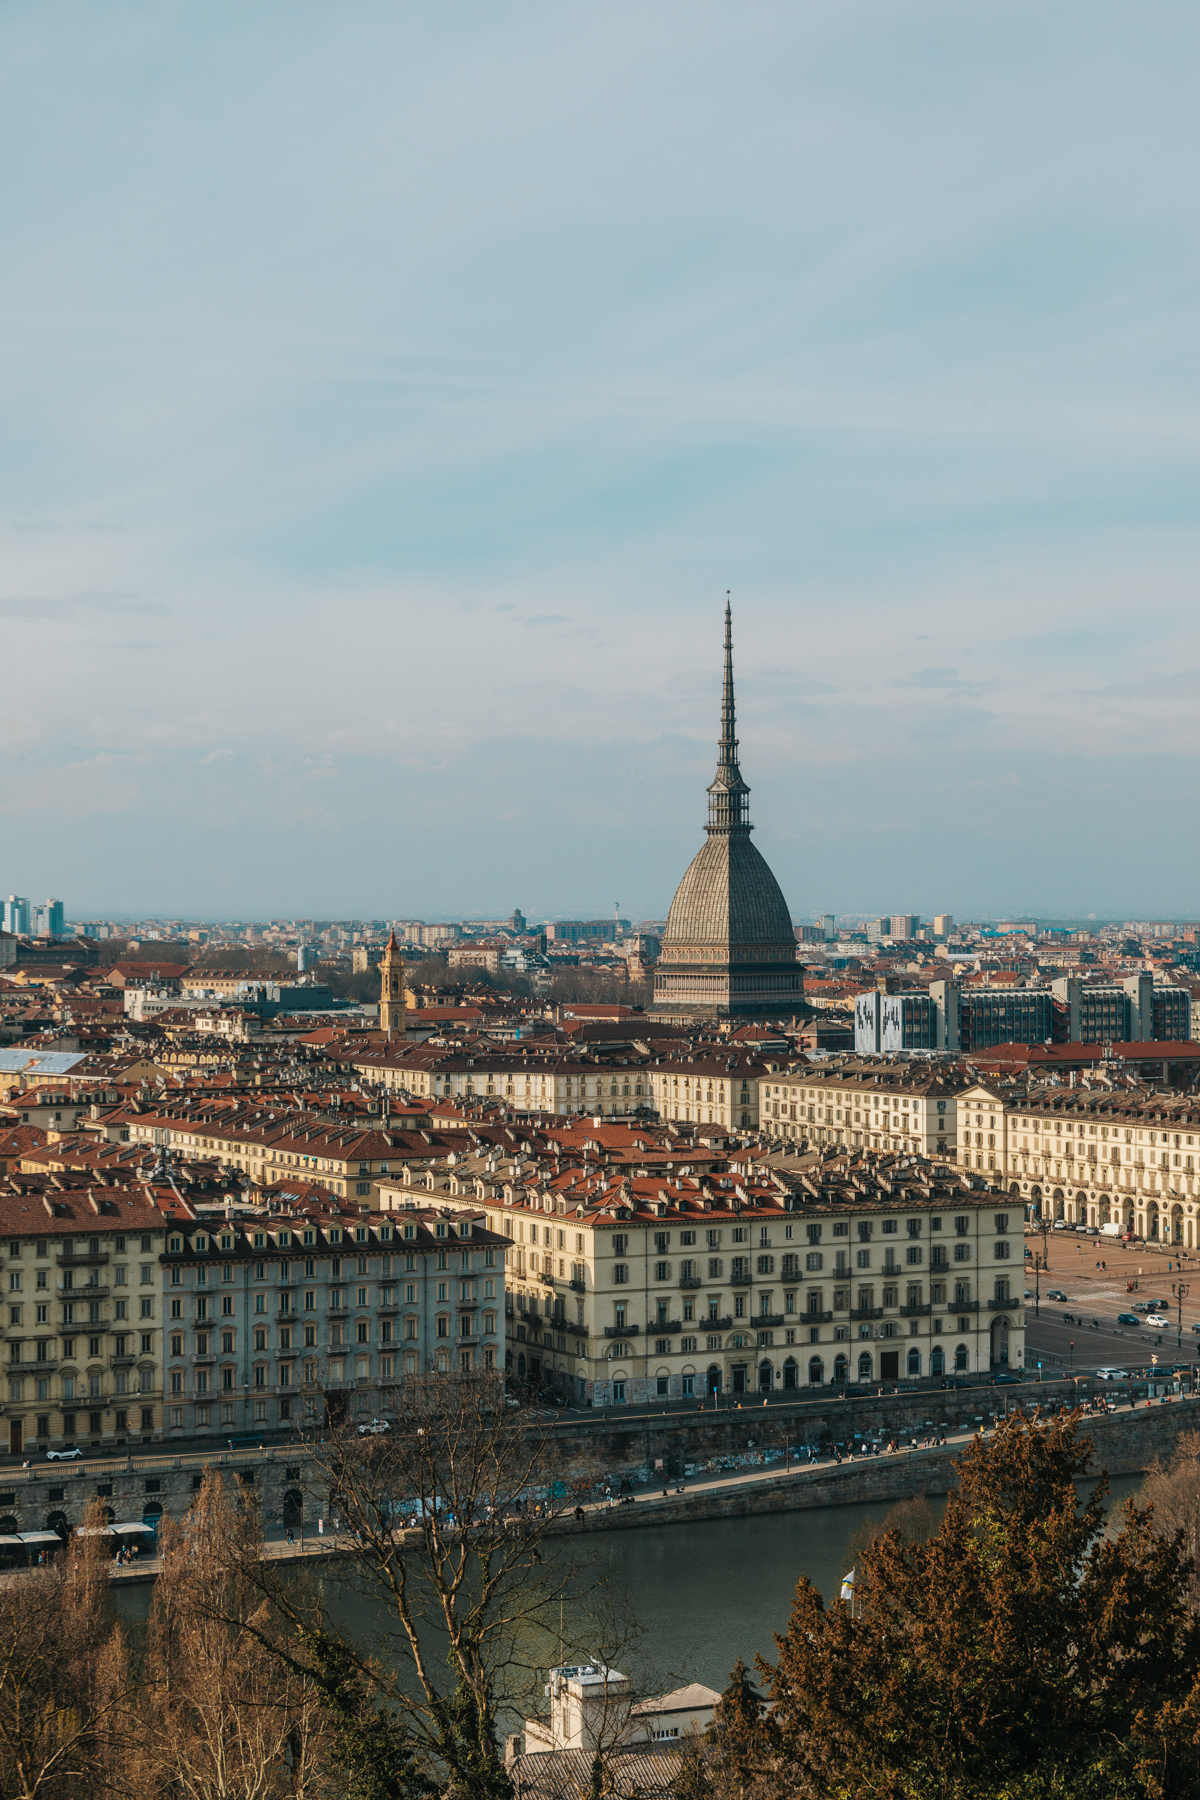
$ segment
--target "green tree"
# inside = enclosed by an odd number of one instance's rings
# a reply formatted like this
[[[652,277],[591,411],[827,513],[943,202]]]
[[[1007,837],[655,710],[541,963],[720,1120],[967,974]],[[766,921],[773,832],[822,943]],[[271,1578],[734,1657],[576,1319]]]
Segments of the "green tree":
[[[778,1661],[758,1664],[770,1685],[778,1793],[860,1800],[1113,1800],[1114,1795],[1169,1800],[1197,1794],[1196,1748],[1200,1723],[1200,1630],[1186,1605],[1191,1566],[1179,1536],[1158,1537],[1149,1514],[1127,1504],[1117,1529],[1106,1535],[1103,1480],[1081,1506],[1074,1484],[1090,1467],[1091,1451],[1076,1416],[1047,1425],[1015,1418],[966,1452],[939,1528],[923,1543],[888,1530],[860,1551],[853,1612],[840,1602],[828,1608],[807,1578],[800,1580],[787,1632],[776,1638]]]

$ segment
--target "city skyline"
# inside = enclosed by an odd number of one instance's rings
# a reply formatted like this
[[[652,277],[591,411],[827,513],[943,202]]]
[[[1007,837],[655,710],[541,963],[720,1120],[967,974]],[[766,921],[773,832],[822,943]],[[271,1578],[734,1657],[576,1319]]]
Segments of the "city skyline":
[[[1115,6],[974,16],[940,3],[900,15],[764,7],[735,31],[716,9],[403,13],[370,4],[146,21],[120,3],[96,14],[11,12],[0,25],[8,161],[23,172],[1,201],[8,249],[0,609],[7,668],[0,831],[23,891],[73,895],[86,912],[451,914],[486,886],[565,914],[590,892],[658,917],[701,836],[695,786],[711,764],[721,602],[731,587],[739,621],[742,760],[754,791],[755,839],[799,917],[912,897],[954,911],[1190,915],[1200,899],[1200,855],[1179,823],[1196,804],[1195,235],[1187,233],[1195,14],[1172,4],[1136,20]]]

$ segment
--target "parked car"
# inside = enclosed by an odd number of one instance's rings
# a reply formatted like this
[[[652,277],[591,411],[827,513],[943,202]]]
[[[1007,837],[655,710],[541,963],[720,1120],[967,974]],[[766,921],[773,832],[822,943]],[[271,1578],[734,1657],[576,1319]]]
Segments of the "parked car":
[[[1104,1380],[1128,1379],[1128,1371],[1120,1368],[1100,1368],[1095,1371],[1096,1378]]]
[[[1048,1290],[1047,1296],[1048,1300],[1060,1303],[1068,1303],[1068,1297],[1065,1292],[1060,1289],[1055,1288]]]
[[[1117,1324],[1126,1326],[1138,1326],[1140,1322],[1136,1314],[1127,1312],[1118,1314],[1117,1319]],[[1193,1327],[1193,1329],[1200,1331],[1200,1325]]]
[[[1149,1314],[1145,1320],[1145,1324],[1152,1329],[1165,1329],[1169,1327],[1169,1321],[1165,1316],[1156,1314]]]
[[[1064,1218],[1054,1221],[1052,1229],[1056,1231],[1071,1229],[1068,1223]]]
[[[1137,1302],[1133,1303],[1132,1310],[1136,1313],[1144,1314],[1152,1310],[1151,1305],[1147,1303]]]
[[[1000,1370],[989,1377],[989,1385],[998,1385],[1021,1384],[1025,1378],[1022,1374],[1012,1371]]]
[[[83,1454],[82,1450],[76,1446],[72,1446],[59,1449],[47,1449],[46,1454],[46,1459],[59,1461],[66,1460],[77,1460],[82,1458]]]

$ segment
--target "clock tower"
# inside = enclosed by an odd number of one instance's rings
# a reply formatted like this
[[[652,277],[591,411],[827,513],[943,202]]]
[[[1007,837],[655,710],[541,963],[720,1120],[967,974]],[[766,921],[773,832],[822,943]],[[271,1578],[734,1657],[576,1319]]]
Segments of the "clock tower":
[[[380,1025],[388,1042],[404,1038],[406,1033],[406,1011],[404,991],[404,967],[393,929],[390,935],[381,964]]]

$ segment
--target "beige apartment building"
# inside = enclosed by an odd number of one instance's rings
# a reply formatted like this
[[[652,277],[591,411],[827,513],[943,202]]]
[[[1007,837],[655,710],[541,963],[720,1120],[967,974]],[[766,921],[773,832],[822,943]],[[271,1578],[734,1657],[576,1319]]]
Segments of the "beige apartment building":
[[[4,1450],[14,1456],[61,1446],[103,1449],[152,1441],[162,1436],[162,1359],[163,1285],[160,1264],[168,1223],[152,1202],[141,1192],[98,1185],[87,1190],[63,1188],[38,1198],[16,1191],[0,1195],[0,1279],[4,1287],[3,1337],[4,1385],[0,1398]]]
[[[1022,1209],[956,1171],[913,1162],[903,1169],[871,1164],[851,1155],[706,1176],[681,1174],[672,1179],[572,1169],[553,1176],[496,1154],[487,1171],[437,1194],[440,1204],[485,1209],[490,1230],[507,1241],[506,1286],[508,1301],[506,1367],[517,1380],[553,1389],[577,1404],[593,1406],[783,1391],[846,1382],[876,1383],[1021,1364],[1024,1346]],[[423,1177],[408,1170],[380,1190],[384,1207],[411,1204],[422,1195]]]
[[[691,1052],[655,1060],[646,1069],[651,1104],[662,1120],[709,1125],[739,1134],[757,1132],[760,1116],[760,1080],[766,1066],[761,1058],[744,1053],[715,1051],[710,1054]]]
[[[1141,1237],[1194,1250],[1200,1242],[1200,1174],[1200,1101],[1191,1096],[1105,1088],[1018,1088],[979,1082],[968,1087],[960,1102],[960,1162],[1003,1186],[1035,1216],[1100,1227],[1114,1222]]]
[[[498,1100],[512,1113],[573,1115],[585,1112],[600,1117],[632,1114],[654,1104],[644,1057],[632,1054],[600,1060],[587,1055],[563,1054],[548,1056],[482,1046],[466,1051],[431,1045],[350,1047],[342,1060],[361,1077],[390,1091],[400,1090],[432,1100]]]
[[[912,1063],[853,1063],[824,1072],[809,1068],[788,1072],[770,1072],[759,1081],[761,1131],[783,1141],[881,1151],[902,1151],[928,1158],[955,1157],[957,1131],[956,1107],[965,1081],[948,1070],[933,1073]]]

